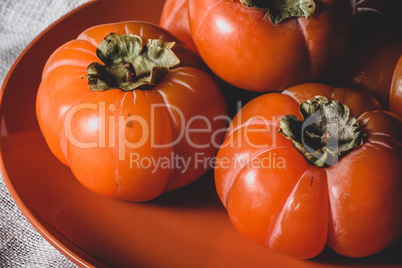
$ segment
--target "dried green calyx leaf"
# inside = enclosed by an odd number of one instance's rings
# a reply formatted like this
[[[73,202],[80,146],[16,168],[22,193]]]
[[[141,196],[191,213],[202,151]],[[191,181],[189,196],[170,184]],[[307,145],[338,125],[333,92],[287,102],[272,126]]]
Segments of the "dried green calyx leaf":
[[[279,132],[292,141],[294,145],[305,157],[311,164],[321,167],[334,165],[344,154],[354,149],[363,144],[364,136],[356,119],[350,116],[349,108],[334,100],[330,101],[326,98],[318,95],[317,97],[302,103],[300,107],[300,111],[304,121],[293,115],[287,115],[281,118]]]
[[[134,35],[119,34],[111,33],[101,42],[96,52],[98,57],[104,64],[95,62],[89,65],[87,69],[88,85],[92,91],[102,91],[114,88],[118,88],[122,90],[128,91],[136,89],[146,89],[151,87],[160,81],[167,74],[170,69],[175,67],[181,62],[172,50],[176,42],[167,42],[157,39],[151,39],[143,46],[141,37]]]
[[[288,18],[299,17],[304,17],[309,20],[313,15],[315,11],[316,6],[314,0],[239,0],[244,6],[257,8],[258,9],[267,10],[269,18],[272,23],[277,24],[284,20]]]

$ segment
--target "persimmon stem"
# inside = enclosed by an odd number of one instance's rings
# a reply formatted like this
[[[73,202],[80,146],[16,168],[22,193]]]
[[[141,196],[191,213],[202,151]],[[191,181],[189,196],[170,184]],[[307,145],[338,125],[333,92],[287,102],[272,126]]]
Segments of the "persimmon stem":
[[[136,79],[136,75],[135,70],[133,66],[130,62],[124,62],[122,66],[125,70],[126,68],[126,73],[125,82],[134,82]]]

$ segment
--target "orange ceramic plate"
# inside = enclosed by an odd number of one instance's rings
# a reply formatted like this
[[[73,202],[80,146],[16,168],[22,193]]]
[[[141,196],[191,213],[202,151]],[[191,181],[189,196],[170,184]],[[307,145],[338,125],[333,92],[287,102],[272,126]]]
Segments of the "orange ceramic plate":
[[[340,256],[327,249],[319,256],[312,260],[304,261],[296,260],[270,251],[243,238],[232,226],[215,192],[212,173],[187,187],[167,194],[153,201],[144,203],[134,203],[108,199],[92,193],[80,185],[75,179],[69,169],[56,160],[47,147],[37,125],[35,113],[35,98],[41,75],[41,71],[47,58],[58,46],[74,38],[84,29],[97,24],[127,20],[143,20],[157,23],[163,4],[162,0],[141,1],[137,0],[100,0],[91,2],[64,17],[41,34],[22,54],[12,68],[5,81],[1,93],[0,123],[1,145],[1,172],[12,196],[24,214],[37,230],[60,251],[82,267],[338,267],[346,265],[351,266],[378,266],[401,267],[402,261],[400,255],[402,248],[401,243],[377,255],[362,259],[351,259]]]

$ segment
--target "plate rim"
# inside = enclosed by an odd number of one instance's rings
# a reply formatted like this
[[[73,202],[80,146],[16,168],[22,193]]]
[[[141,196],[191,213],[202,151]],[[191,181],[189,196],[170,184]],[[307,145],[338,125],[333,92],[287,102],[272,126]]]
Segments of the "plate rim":
[[[13,183],[8,174],[4,163],[2,151],[0,149],[0,172],[7,189],[15,203],[24,216],[40,235],[62,254],[80,267],[86,267],[90,268],[95,267],[109,267],[79,247],[59,233],[60,237],[64,237],[71,245],[67,246],[63,243],[52,232],[56,232],[58,231],[45,223],[22,198],[15,188]],[[61,22],[73,14],[74,14],[90,7],[101,0],[90,0],[65,14],[52,23],[42,31],[26,46],[13,63],[7,73],[0,88],[0,110],[4,102],[4,92],[14,71],[21,61],[34,45],[40,39]],[[69,247],[75,247],[75,249],[80,251],[81,255],[77,253]],[[0,147],[2,146],[2,142],[0,142]],[[85,258],[81,256],[85,254]]]

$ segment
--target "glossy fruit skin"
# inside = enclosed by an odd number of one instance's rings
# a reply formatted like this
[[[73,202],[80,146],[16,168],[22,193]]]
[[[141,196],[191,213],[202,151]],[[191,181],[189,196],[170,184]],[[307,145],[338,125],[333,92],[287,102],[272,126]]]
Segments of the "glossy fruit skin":
[[[402,7],[402,1],[398,0],[357,0],[357,7],[361,9],[370,9],[375,10],[379,12],[385,16],[387,21],[389,22],[392,29],[396,32],[399,37],[402,37],[402,18],[400,15],[400,11]]]
[[[402,56],[401,56],[395,68],[392,81],[390,93],[390,111],[396,114],[402,118]]]
[[[317,0],[315,13],[309,21],[302,17],[284,20],[276,26],[270,22],[265,11],[243,6],[239,1],[225,0],[189,0],[189,20],[191,32],[195,43],[200,54],[208,66],[221,78],[234,86],[252,91],[268,92],[275,91],[280,91],[292,85],[314,80],[327,73],[344,54],[351,20],[355,11],[355,1],[348,0],[326,1]]]
[[[188,0],[166,0],[161,13],[160,21],[159,25],[163,28],[167,29],[186,44],[193,52],[198,54],[198,51],[191,36],[188,19]]]
[[[209,165],[195,164],[195,154],[205,157],[214,157],[223,138],[223,131],[212,137],[210,132],[225,128],[227,120],[213,120],[218,116],[226,116],[226,109],[224,99],[214,80],[202,70],[196,68],[203,62],[169,33],[158,26],[142,22],[124,22],[96,26],[86,30],[75,39],[63,45],[54,52],[46,64],[37,97],[36,109],[39,125],[49,147],[56,157],[70,168],[75,176],[84,186],[97,193],[110,197],[135,201],[144,201],[152,199],[167,191],[174,190],[190,183],[199,178],[209,169]],[[160,82],[150,89],[144,90],[123,91],[119,89],[113,89],[101,92],[94,92],[89,89],[86,78],[88,65],[93,62],[100,62],[95,53],[97,45],[111,32],[123,34],[138,34],[144,39],[158,39],[177,42],[172,51],[182,60],[179,67],[171,70]],[[170,159],[173,155],[178,158],[192,160],[185,170],[172,162],[163,168],[158,168],[150,160]],[[209,131],[199,132],[191,131],[196,128],[205,129],[209,123]],[[201,115],[206,120],[198,120]]]
[[[363,257],[379,252],[387,247],[400,237],[402,220],[402,166],[402,122],[396,115],[383,110],[376,110],[380,107],[378,102],[366,93],[346,88],[334,88],[325,84],[309,83],[289,88],[282,93],[271,93],[263,95],[246,104],[232,122],[227,132],[225,141],[218,153],[215,171],[215,181],[218,194],[232,222],[238,231],[249,239],[270,248],[297,258],[306,259],[316,256],[327,245],[340,254],[352,257]],[[366,135],[364,144],[343,157],[337,164],[327,168],[321,168],[311,165],[293,145],[291,141],[278,132],[280,119],[283,115],[292,114],[302,119],[299,112],[299,103],[318,95],[337,100],[350,108],[351,115],[357,118],[363,131]]]
[[[359,8],[354,20],[353,34],[351,36],[350,45],[344,61],[339,64],[340,75],[331,81],[331,84],[335,84],[339,86],[349,87],[364,90],[368,92],[378,100],[384,109],[389,109],[391,83],[395,67],[402,52],[402,40],[396,33],[383,14],[371,9]]]

